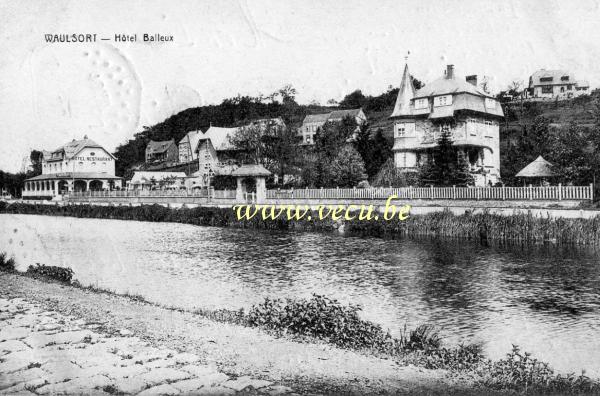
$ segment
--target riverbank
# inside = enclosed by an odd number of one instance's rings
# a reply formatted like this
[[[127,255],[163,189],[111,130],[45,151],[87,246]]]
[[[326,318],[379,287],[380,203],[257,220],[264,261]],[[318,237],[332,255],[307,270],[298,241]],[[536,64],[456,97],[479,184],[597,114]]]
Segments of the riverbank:
[[[330,218],[320,220],[317,211],[311,210],[302,220],[288,220],[283,216],[273,220],[264,220],[258,215],[250,219],[238,220],[232,208],[205,207],[187,208],[171,208],[158,205],[126,206],[68,205],[50,205],[0,202],[0,213],[21,214],[33,214],[59,216],[182,223],[196,225],[260,229],[327,232],[338,231],[346,235],[352,235],[391,238],[397,238],[415,236],[432,236],[528,243],[544,243],[590,245],[600,245],[600,216],[592,218],[555,218],[519,213],[511,215],[466,212],[460,215],[445,211],[416,215],[412,214],[405,220],[394,219],[386,222],[383,218],[368,220],[334,221]]]
[[[225,381],[242,378],[255,381],[267,381],[270,387],[255,389],[258,393],[271,394],[270,390],[291,388],[296,393],[414,394],[479,394],[481,390],[473,389],[473,381],[459,376],[450,376],[446,370],[429,370],[409,365],[401,366],[391,359],[380,358],[334,347],[326,343],[302,343],[285,336],[276,338],[258,329],[209,320],[199,314],[161,307],[132,298],[33,279],[19,275],[0,272],[0,297],[4,299],[22,299],[17,301],[36,305],[40,310],[33,309],[31,320],[37,320],[44,312],[51,311],[57,315],[68,316],[82,325],[92,324],[98,337],[117,338],[122,334],[137,337],[151,348],[165,349],[198,356],[200,365],[211,367],[229,378]],[[156,365],[167,364],[173,360],[165,358]]]

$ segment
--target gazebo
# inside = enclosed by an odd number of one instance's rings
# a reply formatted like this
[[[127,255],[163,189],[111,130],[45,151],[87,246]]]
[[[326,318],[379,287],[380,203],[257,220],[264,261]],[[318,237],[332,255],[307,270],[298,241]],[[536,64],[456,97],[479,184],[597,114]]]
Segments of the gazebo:
[[[524,167],[521,171],[516,174],[516,177],[532,179],[539,179],[541,184],[543,179],[553,177],[557,175],[552,171],[553,165],[544,159],[542,156],[538,156],[535,160]]]
[[[266,178],[272,173],[261,165],[257,164],[253,164],[251,165],[243,165],[236,169],[231,174],[231,176],[235,177],[237,182],[236,197],[237,201],[244,201],[245,186],[243,182],[244,178],[254,178],[256,182],[256,203],[260,204],[264,202],[266,198]]]

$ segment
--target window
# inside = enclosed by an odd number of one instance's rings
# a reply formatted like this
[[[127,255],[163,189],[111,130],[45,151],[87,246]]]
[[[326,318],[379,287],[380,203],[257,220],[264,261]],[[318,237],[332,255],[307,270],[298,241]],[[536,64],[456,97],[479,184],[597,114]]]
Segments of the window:
[[[403,137],[410,137],[414,136],[415,128],[415,124],[412,122],[408,122],[406,123],[397,123],[395,126],[395,136],[396,138]]]
[[[572,86],[570,83],[567,87],[567,91],[568,89],[569,91],[572,90]]]
[[[540,80],[540,82],[551,82],[553,81],[553,77],[541,77]]]
[[[403,124],[397,124],[396,127],[396,137],[403,137],[405,133],[405,125]]]
[[[542,93],[545,94],[552,94],[553,92],[552,86],[542,86]]]
[[[485,107],[488,108],[492,109],[496,107],[496,101],[493,99],[489,98],[485,98]]]
[[[439,106],[447,106],[452,104],[452,95],[445,95],[443,96],[438,96],[434,98],[434,106],[438,107]]]
[[[561,79],[561,81],[569,81],[569,76],[562,76]]]
[[[95,154],[95,152],[91,152],[90,155],[90,156],[94,156]]]
[[[416,99],[415,102],[415,109],[424,109],[428,107],[429,103],[427,98],[423,98],[425,99]]]

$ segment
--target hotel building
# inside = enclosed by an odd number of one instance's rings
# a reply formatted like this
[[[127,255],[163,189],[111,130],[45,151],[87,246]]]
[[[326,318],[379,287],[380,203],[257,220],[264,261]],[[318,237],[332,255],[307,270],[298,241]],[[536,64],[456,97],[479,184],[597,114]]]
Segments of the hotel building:
[[[67,192],[95,190],[109,190],[122,187],[122,178],[115,176],[115,157],[96,142],[85,136],[80,140],[74,140],[50,152],[44,150],[42,161],[42,174],[26,180],[22,193],[24,198],[30,197],[51,198]]]

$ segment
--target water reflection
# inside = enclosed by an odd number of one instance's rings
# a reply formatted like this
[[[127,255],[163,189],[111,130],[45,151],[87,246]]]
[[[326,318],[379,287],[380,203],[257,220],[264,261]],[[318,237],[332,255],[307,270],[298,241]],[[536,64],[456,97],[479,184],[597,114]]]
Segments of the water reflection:
[[[600,256],[593,250],[569,247],[541,246],[484,246],[470,241],[425,239],[384,240],[323,234],[268,232],[200,227],[185,225],[86,219],[1,215],[0,249],[15,254],[21,267],[38,262],[72,267],[79,281],[119,291],[141,294],[151,300],[182,307],[231,308],[248,307],[266,297],[305,297],[313,293],[325,294],[347,303],[361,304],[364,308],[363,315],[396,333],[406,324],[411,327],[425,322],[436,325],[449,342],[481,341],[490,357],[501,357],[515,342],[563,371],[577,371],[584,367],[592,374],[599,375],[600,343],[598,339],[600,319]]]

